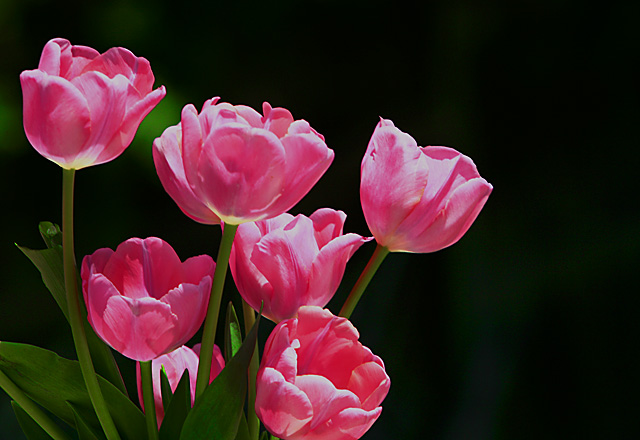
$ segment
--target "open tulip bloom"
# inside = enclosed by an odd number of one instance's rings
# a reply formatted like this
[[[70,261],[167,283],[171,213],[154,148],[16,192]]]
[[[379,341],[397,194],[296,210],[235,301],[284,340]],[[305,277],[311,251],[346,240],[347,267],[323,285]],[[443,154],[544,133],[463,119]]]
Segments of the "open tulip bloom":
[[[390,252],[434,252],[453,245],[467,232],[493,191],[470,158],[449,147],[419,147],[414,139],[383,118],[377,125],[362,160],[360,193],[363,213],[373,237],[343,232],[346,213],[325,207],[308,216],[287,213],[308,193],[332,163],[335,154],[305,119],[295,120],[290,111],[264,103],[261,114],[250,107],[207,100],[199,113],[191,103],[183,108],[180,123],[167,129],[153,142],[152,155],[162,187],[188,217],[200,223],[223,226],[216,262],[206,254],[181,260],[171,246],[161,238],[130,238],[113,249],[104,247],[83,258],[79,277],[74,253],[73,202],[75,170],[113,160],[130,144],[141,121],[165,95],[164,87],[153,89],[154,78],[147,60],[119,47],[103,52],[55,38],[45,45],[38,68],[20,75],[24,101],[24,127],[28,140],[39,153],[63,168],[62,227],[44,221],[39,228],[47,246],[45,250],[20,249],[35,264],[69,324],[78,361],[65,359],[50,351],[31,345],[0,342],[0,386],[12,398],[16,415],[28,438],[70,439],[74,429],[79,439],[136,440],[145,439],[214,440],[357,440],[381,417],[383,402],[391,386],[383,360],[359,342],[359,332],[349,318],[380,264]],[[362,245],[374,238],[378,245],[337,316],[325,308],[339,287],[350,258]],[[233,300],[242,304],[243,332],[232,301],[219,323],[221,300],[229,265],[240,296]],[[112,350],[135,362],[139,402],[127,390]],[[261,315],[277,323],[261,353],[257,337]],[[216,341],[216,328],[224,328],[224,342]],[[190,348],[201,334],[201,342]]]

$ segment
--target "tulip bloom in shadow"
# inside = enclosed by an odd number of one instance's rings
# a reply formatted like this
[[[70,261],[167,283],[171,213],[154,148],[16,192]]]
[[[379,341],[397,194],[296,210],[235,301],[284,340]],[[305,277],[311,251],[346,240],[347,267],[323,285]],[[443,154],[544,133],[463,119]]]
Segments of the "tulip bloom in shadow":
[[[269,432],[283,440],[351,440],[360,438],[370,428],[382,411],[380,404],[389,391],[390,382],[381,359],[358,341],[359,333],[347,319],[336,317],[327,310],[313,306],[301,307],[297,318],[286,320],[279,323],[268,338],[258,374],[257,384],[256,413]]]
[[[245,301],[257,312],[263,306],[262,315],[276,322],[294,317],[299,307],[305,305],[325,306],[335,294],[344,273],[347,261],[362,244],[369,240],[353,233],[343,234],[343,226],[347,216],[344,212],[326,208],[315,211],[310,217],[299,215],[295,217],[286,213],[272,219],[239,225],[230,258],[230,268],[239,291]]]
[[[187,342],[201,326],[205,316],[215,265],[211,257],[202,255],[181,261],[169,244],[158,238],[151,237],[146,239],[132,238],[119,245],[115,252],[105,247],[84,258],[81,273],[84,297],[87,306],[89,323],[100,337],[115,350],[132,359],[140,361],[148,361],[171,351]]]
[[[197,372],[199,360],[200,344],[196,344],[192,349],[186,346],[182,346],[171,352],[160,356],[152,360],[153,392],[158,426],[159,428],[164,417],[164,410],[161,389],[161,368],[164,368],[172,392],[175,392],[181,378],[185,371],[189,372],[191,403],[193,405],[195,398],[195,392]],[[211,367],[209,382],[213,381],[225,366],[225,361],[218,346],[214,346],[213,357],[213,361]],[[144,410],[140,365],[137,363],[137,384],[140,403]]]

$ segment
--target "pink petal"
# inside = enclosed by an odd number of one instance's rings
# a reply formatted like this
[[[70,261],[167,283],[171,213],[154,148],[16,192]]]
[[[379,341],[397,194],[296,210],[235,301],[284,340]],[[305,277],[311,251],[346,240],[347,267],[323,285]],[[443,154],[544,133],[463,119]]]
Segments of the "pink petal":
[[[166,129],[162,136],[156,139],[153,144],[153,157],[156,169],[163,186],[169,195],[186,215],[198,222],[208,224],[220,224],[220,219],[196,197],[189,183],[186,178],[180,142],[182,135],[179,126],[173,126]]]
[[[287,211],[301,200],[319,180],[333,162],[334,152],[327,147],[322,137],[317,134],[309,127],[307,122],[302,120],[293,122],[289,130],[289,134],[281,139],[283,145],[286,151],[286,178],[282,195],[274,204],[272,211],[278,213]],[[299,133],[291,134],[291,131],[302,125],[307,131],[298,128]]]
[[[111,79],[97,72],[90,72],[73,79],[72,83],[87,99],[91,116],[91,133],[79,158],[81,160],[87,162],[85,166],[99,164],[113,159],[122,153],[127,145],[118,144],[117,148],[103,156],[102,162],[96,160],[118,134],[126,112],[126,97],[129,84],[124,77],[118,77]]]
[[[174,333],[175,340],[172,345],[181,345],[187,342],[195,334],[202,324],[205,318],[211,289],[211,277],[206,275],[198,285],[183,283],[162,297],[161,301],[169,305],[172,313],[176,318],[176,327]]]
[[[351,391],[338,389],[326,378],[321,376],[311,375],[303,375],[296,378],[296,386],[305,393],[311,404],[313,409],[313,416],[310,427],[312,431],[319,426],[326,424],[338,413],[346,408],[355,407],[360,407],[360,403],[357,397]]]
[[[374,132],[362,162],[360,195],[365,218],[369,227],[379,244],[385,246],[403,220],[420,201],[427,183],[429,172],[426,159],[412,137],[394,127],[391,121],[381,120]]]
[[[388,393],[390,386],[390,380],[383,366],[373,361],[358,366],[353,371],[349,380],[348,389],[358,396],[360,400],[362,408],[368,411],[372,410],[379,406]]]
[[[283,229],[274,230],[262,238],[254,248],[251,258],[252,262],[269,282],[274,291],[270,306],[275,322],[294,316],[300,305],[305,304],[312,264],[318,252],[311,220],[303,216],[298,216]]]
[[[264,128],[275,134],[278,138],[282,138],[287,134],[289,127],[294,121],[293,117],[288,110],[280,107],[272,108],[266,101],[263,105],[264,118]]]
[[[265,212],[281,192],[285,163],[284,150],[278,139],[271,133],[261,129],[247,128],[238,124],[226,124],[216,130],[207,138],[202,157],[198,164],[199,180],[196,195],[205,201],[225,223],[237,224],[248,221],[258,220],[266,216]]]
[[[91,117],[87,101],[78,89],[65,79],[51,76],[37,70],[23,72],[20,77],[22,88],[24,105],[23,116],[25,132],[30,142],[38,152],[48,159],[67,169],[75,168],[76,158],[82,154],[86,143],[91,133]]]
[[[371,238],[364,238],[359,235],[350,233],[351,234],[342,235],[334,239],[321,249],[313,263],[309,281],[309,290],[305,301],[305,305],[313,305],[324,307],[331,299],[337,290],[343,277],[347,262],[359,247]]]
[[[336,415],[333,419],[333,424],[340,432],[344,434],[346,439],[358,439],[364,435],[378,418],[380,416],[382,409],[380,406],[370,411],[368,411],[358,408],[348,408]],[[337,439],[339,437],[333,437]]]
[[[258,372],[256,402],[255,407],[257,415],[270,432],[280,438],[289,438],[301,430],[308,430],[307,424],[311,421],[313,413],[311,404],[306,395],[293,384],[286,381],[280,372],[271,368],[266,368]]]
[[[151,92],[155,80],[148,61],[142,57],[137,57],[127,49],[120,47],[116,47],[110,49],[103,54],[95,58],[88,64],[84,68],[84,72],[93,71],[100,72],[113,79],[116,75],[122,75],[137,89],[139,94],[143,96]]]
[[[313,222],[315,233],[315,237],[319,248],[323,247],[333,239],[343,234],[343,226],[346,219],[346,214],[342,211],[338,211],[328,208],[321,208],[311,214],[310,218]]]

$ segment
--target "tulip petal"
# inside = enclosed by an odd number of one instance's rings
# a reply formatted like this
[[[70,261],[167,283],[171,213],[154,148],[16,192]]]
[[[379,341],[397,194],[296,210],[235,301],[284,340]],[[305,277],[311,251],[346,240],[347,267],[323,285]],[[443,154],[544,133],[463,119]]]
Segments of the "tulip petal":
[[[360,246],[372,238],[364,238],[357,234],[349,233],[351,234],[342,235],[334,239],[321,249],[313,262],[312,268],[310,272],[309,285],[305,305],[313,305],[324,307],[331,299],[337,290],[344,274],[347,262]]]
[[[358,396],[361,402],[361,407],[365,410],[369,411],[374,409],[380,405],[388,393],[390,386],[390,380],[385,371],[384,366],[372,361],[361,364],[354,369],[349,380],[348,389]]]
[[[273,210],[277,212],[287,211],[301,200],[319,180],[332,163],[334,156],[333,150],[328,149],[322,137],[313,130],[306,121],[298,120],[291,124],[289,133],[280,140],[286,151],[286,167],[284,188],[287,189],[274,204]]]
[[[313,430],[320,425],[327,423],[334,415],[347,408],[360,406],[359,400],[351,391],[337,389],[330,380],[324,377],[316,375],[303,375],[297,377],[295,385],[306,394],[313,408],[313,418],[310,427]]]
[[[259,375],[255,408],[258,416],[272,434],[280,438],[289,438],[304,428],[311,421],[313,414],[312,406],[306,394],[293,384],[286,381],[280,372],[272,368],[265,368]]]
[[[298,216],[284,228],[272,231],[261,239],[254,248],[251,257],[251,261],[268,281],[274,291],[270,304],[272,311],[277,311],[275,318],[276,322],[293,317],[306,296],[309,286],[309,280],[313,262],[318,253],[318,248],[314,238],[313,225],[309,218],[302,216]]]
[[[186,177],[180,142],[182,135],[179,126],[173,126],[166,129],[160,138],[155,139],[153,146],[153,158],[158,175],[165,190],[183,212],[195,221],[206,224],[220,224],[220,219],[213,212],[196,197]]]
[[[165,294],[160,301],[169,305],[172,313],[176,316],[176,334],[181,336],[175,340],[174,345],[181,345],[187,342],[197,331],[203,323],[205,318],[211,289],[212,277],[206,275],[198,285],[183,283]]]
[[[152,91],[153,85],[155,79],[150,67],[149,61],[142,57],[137,57],[127,49],[120,47],[115,47],[108,50],[103,54],[96,57],[84,67],[83,72],[94,71],[101,72],[111,79],[118,75],[122,75],[127,78],[127,81],[132,84],[141,96],[148,94]]]
[[[81,164],[80,168],[105,162],[111,160],[121,154],[128,145],[123,145],[119,143],[117,149],[103,156],[102,162],[96,160],[104,152],[112,141],[119,133],[126,111],[127,91],[129,84],[125,77],[120,76],[110,79],[99,72],[89,72],[72,80],[72,84],[86,97],[91,115],[91,133],[81,154],[77,159]]]
[[[338,430],[346,435],[345,439],[359,439],[368,431],[381,414],[382,408],[378,407],[369,411],[358,408],[348,408],[336,415],[333,419],[333,424]]]
[[[82,154],[87,141],[91,134],[91,117],[87,101],[77,88],[65,79],[48,75],[40,71],[24,71],[20,76],[23,94],[24,108],[24,127],[28,140],[38,152],[48,159],[67,169],[75,168],[76,158]]]
[[[323,248],[329,242],[343,233],[343,226],[346,219],[346,214],[342,211],[338,211],[328,208],[321,208],[312,213],[309,217],[313,222],[315,233],[315,238],[319,248]]]
[[[370,142],[362,162],[360,195],[365,218],[369,227],[379,244],[386,246],[389,239],[402,221],[421,199],[428,180],[429,171],[426,160],[412,137],[398,130],[392,125],[384,125],[388,121],[382,120],[376,128]]]
[[[248,128],[244,125],[232,123],[224,125],[216,130],[206,139],[202,156],[198,164],[198,174],[199,180],[195,193],[226,223],[235,224],[264,218],[266,211],[281,192],[285,170],[285,152],[279,140],[271,133],[260,129]]]

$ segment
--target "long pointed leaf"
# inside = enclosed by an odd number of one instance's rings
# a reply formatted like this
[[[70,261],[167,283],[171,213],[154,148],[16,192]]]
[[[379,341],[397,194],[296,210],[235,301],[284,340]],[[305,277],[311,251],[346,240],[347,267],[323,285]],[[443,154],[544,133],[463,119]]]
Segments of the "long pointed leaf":
[[[52,437],[43,430],[22,408],[18,403],[12,400],[11,404],[15,414],[18,422],[23,432],[28,440],[52,440]]]
[[[256,343],[258,326],[260,319],[259,317],[235,356],[228,362],[223,370],[205,390],[188,415],[181,433],[180,440],[199,440],[204,439],[227,440],[235,440],[243,410],[247,389],[247,376],[248,368]]]
[[[34,401],[70,425],[75,427],[75,417],[67,402],[71,403],[79,415],[97,432],[101,429],[87,392],[78,362],[65,359],[50,351],[37,347],[23,344],[0,342],[0,369]],[[136,440],[146,438],[146,429],[144,414],[120,390],[98,375],[99,383],[108,408],[123,439]]]
[[[225,342],[224,346],[225,352],[225,361],[229,361],[236,353],[242,344],[242,335],[237,315],[232,302],[230,301],[227,308],[225,327]]]
[[[165,408],[165,415],[159,432],[160,440],[174,440],[178,439],[186,418],[191,408],[191,403],[190,380],[189,371],[185,369],[183,375],[178,384],[167,408]]]
[[[89,423],[85,421],[82,417],[73,407],[73,405],[67,402],[67,403],[72,411],[75,419],[76,429],[78,433],[79,440],[104,440],[105,438],[104,434],[101,431],[99,435],[90,427]]]

